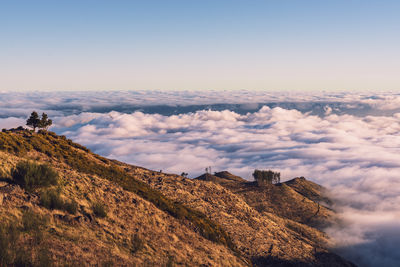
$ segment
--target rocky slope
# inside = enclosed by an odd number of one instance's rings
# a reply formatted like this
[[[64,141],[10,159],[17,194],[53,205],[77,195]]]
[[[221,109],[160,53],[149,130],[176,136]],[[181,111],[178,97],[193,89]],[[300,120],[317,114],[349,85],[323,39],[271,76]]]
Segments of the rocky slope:
[[[296,178],[286,182],[273,185],[258,186],[256,182],[250,182],[226,172],[215,173],[215,175],[205,174],[197,178],[199,180],[212,181],[221,185],[237,195],[241,196],[246,202],[250,206],[260,212],[266,212],[273,213],[281,217],[314,227],[321,228],[327,225],[332,221],[334,214],[332,210],[328,207],[330,200],[324,195],[325,189],[319,185],[305,179],[304,177]]]
[[[48,265],[151,266],[353,266],[348,262],[328,251],[329,240],[323,232],[312,227],[329,222],[334,213],[323,205],[329,201],[323,195],[322,188],[302,178],[266,188],[261,188],[227,172],[192,180],[178,175],[161,173],[103,158],[61,136],[48,132],[34,133],[23,130],[0,132],[0,206],[1,222],[0,235],[2,252],[0,253],[2,265],[14,265],[18,262],[28,262],[40,266]],[[58,185],[28,191],[12,179],[12,170],[24,159],[38,164],[49,163],[59,174]],[[76,210],[45,206],[43,200],[48,190],[58,190],[62,201],[76,201]],[[106,216],[99,216],[94,207],[97,202],[106,210]]]

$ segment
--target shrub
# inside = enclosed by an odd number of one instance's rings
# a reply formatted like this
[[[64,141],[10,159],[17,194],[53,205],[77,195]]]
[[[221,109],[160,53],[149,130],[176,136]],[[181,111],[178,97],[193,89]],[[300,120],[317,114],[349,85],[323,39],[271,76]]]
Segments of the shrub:
[[[143,241],[138,234],[133,234],[131,238],[131,247],[130,249],[131,253],[135,253],[142,249],[144,245],[144,243]]]
[[[63,207],[65,211],[69,212],[71,214],[75,214],[77,212],[78,208],[78,203],[74,200],[70,200],[72,201],[67,201],[64,203],[64,207]]]
[[[47,190],[42,192],[40,198],[40,204],[46,208],[49,209],[53,209],[64,210],[68,212],[69,213],[74,214],[77,212],[78,206],[77,202],[75,200],[65,201],[61,198],[60,194],[60,190],[59,188],[57,189],[53,189]]]
[[[51,190],[47,190],[42,193],[40,197],[40,204],[46,208],[49,209],[57,209],[62,210],[64,207],[64,201],[61,199],[60,194],[60,190],[58,189],[53,189]]]
[[[99,202],[96,202],[92,204],[92,209],[95,216],[98,217],[103,218],[107,216],[107,212],[106,211],[103,203]]]
[[[29,191],[41,187],[46,187],[52,185],[56,185],[58,182],[58,173],[50,166],[46,164],[42,164],[40,165],[36,163],[28,161],[20,161],[12,171],[11,175],[12,175],[13,180],[24,188]]]

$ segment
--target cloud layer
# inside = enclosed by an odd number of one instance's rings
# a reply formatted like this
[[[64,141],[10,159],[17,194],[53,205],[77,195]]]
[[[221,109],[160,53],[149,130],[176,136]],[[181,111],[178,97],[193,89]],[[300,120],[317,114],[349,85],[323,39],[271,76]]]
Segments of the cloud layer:
[[[50,116],[56,116],[78,114],[82,112],[88,112],[103,113],[113,111],[117,111],[125,113],[131,113],[135,111],[141,111],[145,113],[157,113],[165,115],[181,114],[207,109],[217,110],[221,111],[227,109],[232,110],[240,114],[257,111],[264,105],[271,107],[281,107],[287,109],[296,109],[303,112],[310,112],[317,115],[322,115],[326,113],[339,114],[350,114],[359,116],[370,115],[392,115],[400,111],[400,95],[388,92],[384,93],[349,93],[329,92],[321,93],[311,92],[307,93],[293,92],[279,92],[249,91],[243,90],[237,91],[206,90],[202,91],[138,91],[62,92],[0,92],[0,118],[15,117],[26,117],[27,112],[34,110],[47,112]]]
[[[400,122],[400,113],[392,112],[400,106],[399,96],[389,94],[376,97],[357,95],[320,96],[329,103],[331,98],[347,105],[355,105],[354,109],[369,107],[378,110],[392,110],[389,114],[369,116],[355,116],[340,112],[334,113],[335,105],[323,103],[323,115],[288,108],[260,106],[256,112],[240,113],[228,110],[203,110],[175,115],[148,114],[137,111],[132,113],[116,112],[93,112],[93,107],[121,101],[129,102],[133,93],[109,93],[110,103],[106,101],[106,93],[93,96],[93,101],[89,101],[90,95],[83,93],[81,97],[60,95],[54,99],[14,98],[1,112],[0,127],[9,127],[23,123],[24,119],[17,114],[27,114],[33,107],[52,112],[54,121],[53,130],[89,147],[95,152],[105,156],[152,169],[175,173],[188,172],[191,178],[204,172],[205,167],[212,166],[213,171],[228,170],[249,179],[254,168],[269,168],[281,171],[283,179],[304,176],[331,189],[332,196],[337,199],[337,207],[344,224],[326,230],[334,238],[336,250],[362,266],[398,266],[400,259],[397,250],[400,245]],[[177,95],[186,104],[198,101],[198,95]],[[154,103],[153,95],[163,95],[148,93],[135,99]],[[317,103],[316,96],[304,96],[299,99],[305,103]],[[237,97],[228,95],[218,102],[231,101]],[[18,99],[24,108],[19,110],[16,103]],[[161,100],[172,104],[172,97],[168,100]],[[275,96],[281,100],[285,96]],[[264,95],[264,100],[271,96]],[[10,117],[7,113],[15,115]]]
[[[270,168],[281,171],[283,178],[288,179],[297,176],[304,176],[331,189],[334,198],[338,199],[338,208],[345,223],[343,227],[327,229],[335,239],[335,246],[348,257],[365,266],[374,266],[383,263],[387,266],[396,266],[400,259],[397,255],[397,248],[400,243],[400,233],[398,223],[400,216],[400,114],[382,117],[368,116],[360,118],[348,115],[329,115],[322,117],[305,114],[295,110],[263,107],[259,112],[242,115],[229,111],[199,111],[195,113],[167,116],[137,112],[130,114],[112,112],[104,114],[86,113],[56,119],[56,131],[90,147],[96,152],[109,157],[154,169],[175,173],[188,172],[191,178],[201,174],[206,166],[212,166],[214,171],[229,170],[248,179],[255,168]]]

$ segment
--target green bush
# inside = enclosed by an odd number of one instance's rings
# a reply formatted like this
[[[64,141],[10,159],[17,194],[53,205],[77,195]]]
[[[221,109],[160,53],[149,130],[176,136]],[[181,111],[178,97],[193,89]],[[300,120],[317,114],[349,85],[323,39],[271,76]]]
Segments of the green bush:
[[[78,203],[74,200],[70,200],[72,201],[68,201],[64,202],[64,206],[63,209],[71,214],[75,214],[77,212],[78,208]]]
[[[49,209],[54,210],[52,209],[64,210],[68,212],[69,213],[74,214],[77,212],[78,206],[77,202],[75,200],[65,201],[61,198],[60,194],[60,190],[59,188],[57,189],[52,189],[43,191],[40,196],[40,204],[46,208]]]
[[[51,189],[53,190],[49,190],[43,191],[40,197],[40,204],[46,208],[49,209],[55,209],[62,210],[64,207],[64,201],[61,199],[60,194],[60,190],[58,189]]]
[[[104,204],[100,202],[96,202],[92,204],[92,208],[93,212],[96,217],[104,218],[108,215],[107,214]]]
[[[46,187],[52,185],[56,185],[58,182],[58,173],[50,166],[46,164],[38,164],[34,162],[28,161],[20,161],[12,171],[11,173],[13,180],[24,188],[29,191],[41,187]]]

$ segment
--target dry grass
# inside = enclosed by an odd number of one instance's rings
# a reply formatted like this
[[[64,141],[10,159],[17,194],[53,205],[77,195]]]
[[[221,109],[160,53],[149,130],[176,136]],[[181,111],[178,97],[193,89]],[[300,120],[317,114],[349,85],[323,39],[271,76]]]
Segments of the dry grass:
[[[330,261],[329,253],[321,246],[326,240],[324,235],[320,231],[289,219],[294,214],[316,202],[312,200],[300,201],[306,197],[288,186],[281,186],[278,191],[284,196],[279,200],[287,212],[286,218],[274,210],[259,210],[243,195],[230,188],[224,187],[214,182],[195,181],[179,176],[156,172],[106,159],[92,153],[87,149],[55,134],[43,132],[36,134],[26,131],[0,133],[0,168],[7,174],[20,161],[28,158],[49,163],[59,172],[62,200],[76,200],[77,210],[75,216],[63,210],[49,209],[40,206],[40,196],[34,192],[28,194],[19,187],[6,182],[0,185],[0,200],[3,199],[0,211],[2,218],[14,218],[21,219],[21,209],[26,206],[32,208],[37,214],[46,215],[49,219],[45,232],[46,240],[52,259],[61,264],[78,265],[94,265],[109,264],[130,266],[157,265],[169,265],[244,266],[250,263],[239,256],[238,250],[249,259],[252,258],[264,263],[270,259],[283,263],[317,263],[316,248],[328,255],[323,259]],[[101,201],[107,211],[107,216],[102,218],[94,216],[93,204],[94,200]],[[224,177],[224,180],[243,182],[240,178]],[[267,192],[256,191],[259,196]],[[33,238],[26,237],[24,243]]]
[[[224,230],[200,212],[188,208],[171,200],[142,182],[137,180],[113,162],[95,155],[78,145],[70,145],[68,140],[50,133],[33,134],[29,132],[22,131],[15,133],[1,133],[0,144],[0,158],[4,155],[4,169],[10,171],[18,162],[27,158],[34,158],[40,162],[48,161],[60,174],[59,184],[62,196],[50,197],[50,206],[40,202],[45,198],[38,190],[33,190],[28,197],[18,187],[7,185],[1,189],[10,188],[11,192],[6,193],[5,205],[0,208],[0,213],[6,217],[6,211],[18,214],[19,207],[31,206],[40,213],[48,214],[50,219],[48,226],[50,232],[51,254],[59,262],[77,262],[81,258],[84,264],[95,264],[110,260],[106,258],[99,259],[97,255],[108,255],[111,249],[112,262],[124,265],[151,263],[155,264],[168,262],[168,255],[173,255],[176,263],[192,262],[219,266],[223,261],[233,266],[243,266],[243,261],[235,256],[233,252],[224,246],[233,246]],[[107,218],[96,219],[92,206],[93,200],[100,200],[107,211]],[[62,201],[75,199],[79,208],[74,216],[64,212]],[[18,149],[21,143],[28,143],[22,149]],[[140,231],[137,239],[129,239]],[[41,192],[53,192],[54,187]],[[137,251],[132,254],[133,245],[133,241]],[[45,206],[50,209],[42,209],[38,204]],[[139,239],[143,241],[141,248]],[[213,255],[210,259],[207,255]]]

